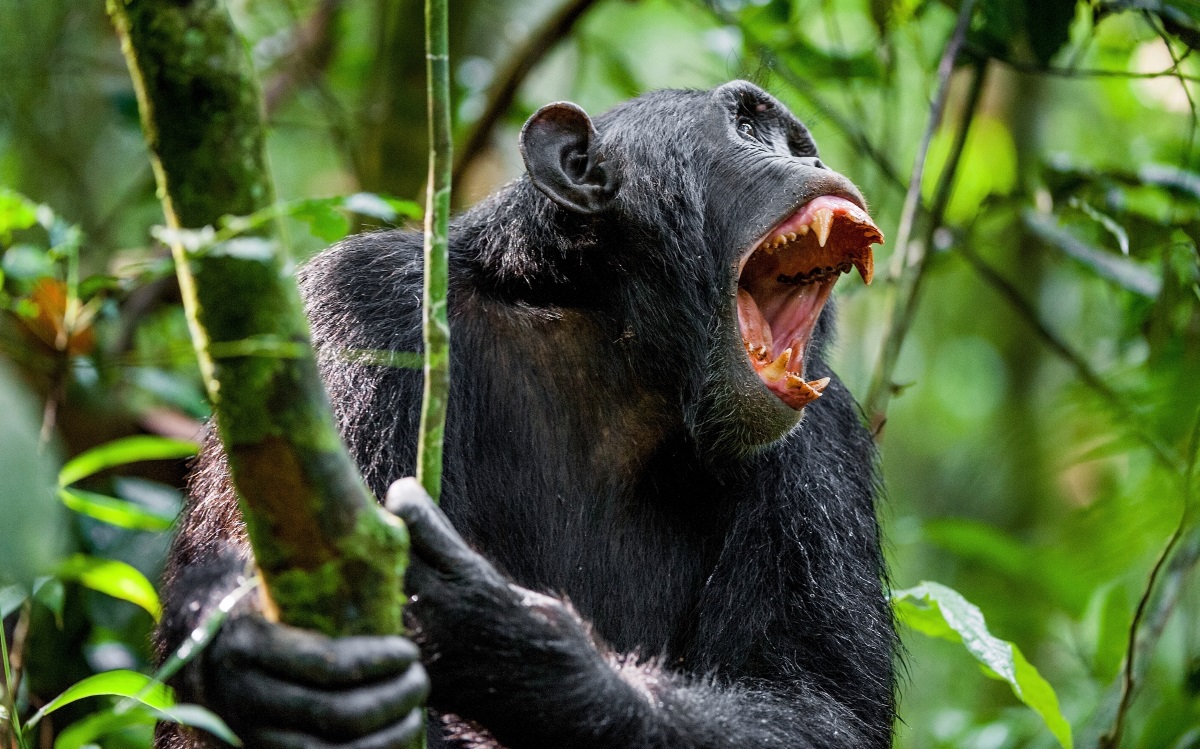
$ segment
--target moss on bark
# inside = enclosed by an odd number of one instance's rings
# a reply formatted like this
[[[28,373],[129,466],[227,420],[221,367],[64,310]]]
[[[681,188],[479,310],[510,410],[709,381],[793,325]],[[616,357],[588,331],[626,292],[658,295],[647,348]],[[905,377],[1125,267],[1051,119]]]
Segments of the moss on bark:
[[[287,259],[270,226],[260,236],[191,251],[177,242],[172,248],[196,347],[254,551],[266,585],[268,609],[282,621],[334,635],[399,632],[402,577],[408,541],[401,524],[378,507],[341,442],[315,364],[301,302]],[[224,215],[247,215],[272,203],[273,191],[266,162],[258,86],[244,46],[221,0],[109,0],[108,9],[118,30],[135,85],[145,134],[169,228],[194,229],[215,224]]]

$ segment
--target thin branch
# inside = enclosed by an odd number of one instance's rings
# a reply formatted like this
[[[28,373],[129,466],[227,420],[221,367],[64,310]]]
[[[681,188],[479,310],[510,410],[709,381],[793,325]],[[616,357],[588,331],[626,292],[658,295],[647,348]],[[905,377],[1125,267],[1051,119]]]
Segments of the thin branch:
[[[1194,516],[1194,479],[1200,441],[1200,412],[1198,412],[1191,433],[1188,450],[1189,459],[1183,477],[1184,506],[1177,526],[1153,566],[1129,629],[1126,659],[1119,677],[1120,691],[1116,711],[1111,726],[1099,739],[1099,749],[1118,749],[1123,735],[1126,717],[1135,696],[1136,681],[1145,669],[1145,662],[1156,646],[1160,635],[1176,603],[1183,579],[1200,560],[1200,530],[1196,531],[1183,551],[1170,567],[1175,579],[1164,583],[1166,590],[1161,597],[1148,633],[1143,627],[1150,603],[1160,586],[1159,579],[1167,561],[1189,529]]]
[[[925,162],[932,139],[941,121],[949,95],[950,84],[955,62],[964,43],[975,3],[967,0],[961,5],[957,23],[940,60],[938,70],[938,87],[914,162],[895,242],[890,281],[896,282],[895,299],[889,320],[885,323],[883,345],[865,403],[865,410],[870,428],[878,435],[886,419],[887,406],[893,393],[892,377],[902,344],[914,316],[925,266],[925,248],[941,223],[953,183],[958,159],[965,142],[966,134],[981,96],[987,65],[986,60],[977,62],[962,122],[955,144],[955,150],[940,177],[934,210],[928,222],[925,241],[910,250],[911,235],[921,204],[920,196]]]
[[[963,245],[957,254],[966,260],[985,283],[998,292],[1025,321],[1045,345],[1071,366],[1082,383],[1094,392],[1151,452],[1163,466],[1176,473],[1183,473],[1184,465],[1171,448],[1160,441],[1141,424],[1141,419],[1125,402],[1124,398],[1109,386],[1084,358],[1058,337],[1041,319],[1019,290],[975,253],[972,248]]]
[[[998,62],[1014,71],[1026,74],[1078,79],[1095,78],[1115,78],[1137,80],[1171,77],[1194,82],[1200,82],[1200,76],[1177,72],[1175,66],[1161,71],[1151,72],[1139,72],[1115,70],[1080,68],[1067,68],[1029,64],[998,57],[992,57]]]
[[[496,82],[489,91],[483,112],[475,123],[464,145],[459,150],[453,166],[452,182],[457,184],[484,150],[497,123],[509,110],[522,83],[542,59],[570,34],[577,23],[598,0],[568,0],[539,27],[510,58]]]

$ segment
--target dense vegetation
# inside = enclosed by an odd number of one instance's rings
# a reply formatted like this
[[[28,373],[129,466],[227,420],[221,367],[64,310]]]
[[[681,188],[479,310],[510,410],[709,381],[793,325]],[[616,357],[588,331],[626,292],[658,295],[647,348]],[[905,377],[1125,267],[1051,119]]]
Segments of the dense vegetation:
[[[908,655],[896,739],[901,747],[1200,747],[1200,526],[1196,517],[1200,408],[1200,168],[1196,139],[1200,9],[1186,0],[1095,0],[1080,3],[1001,0],[970,2],[783,0],[705,4],[676,0],[461,1],[451,13],[456,203],[466,205],[520,172],[515,130],[540,103],[569,98],[593,112],[650,88],[708,86],[741,76],[767,86],[810,125],[828,163],[856,180],[887,236],[873,287],[842,281],[836,366],[878,429],[889,498],[883,520]],[[159,716],[223,729],[197,708],[178,706],[152,681],[147,636],[159,606],[154,588],[190,454],[209,412],[176,282],[131,82],[103,2],[13,0],[0,6],[0,306],[0,615],[4,616],[5,713],[11,745],[144,747]],[[263,85],[270,167],[291,253],[300,260],[350,231],[416,220],[427,167],[421,4],[407,0],[264,0],[229,3]],[[254,222],[228,218],[215,227],[217,240],[246,233]]]

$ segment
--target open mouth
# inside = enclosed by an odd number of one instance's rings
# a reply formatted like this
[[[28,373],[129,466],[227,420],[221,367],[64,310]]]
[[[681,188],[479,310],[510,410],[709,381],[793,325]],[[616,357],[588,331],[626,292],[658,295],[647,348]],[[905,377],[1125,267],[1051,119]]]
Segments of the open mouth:
[[[750,248],[740,259],[737,298],[738,323],[750,363],[766,387],[791,408],[798,410],[820,397],[830,378],[807,381],[804,377],[804,356],[816,322],[839,276],[856,267],[865,283],[870,284],[873,274],[872,243],[883,243],[883,236],[862,207],[844,198],[824,194],[806,203]]]

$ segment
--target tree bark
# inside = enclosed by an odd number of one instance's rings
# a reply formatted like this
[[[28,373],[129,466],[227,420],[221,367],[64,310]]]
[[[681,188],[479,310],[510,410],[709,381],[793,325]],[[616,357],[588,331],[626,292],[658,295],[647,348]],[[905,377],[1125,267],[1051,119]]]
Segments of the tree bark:
[[[378,507],[341,442],[317,370],[300,296],[273,221],[257,234],[214,244],[185,231],[216,225],[223,215],[246,215],[270,206],[275,198],[266,163],[259,88],[245,48],[221,0],[108,0],[108,9],[118,31],[137,94],[141,118],[164,211],[192,335],[255,555],[263,577],[267,613],[284,622],[334,635],[399,633],[407,537],[401,524]]]

